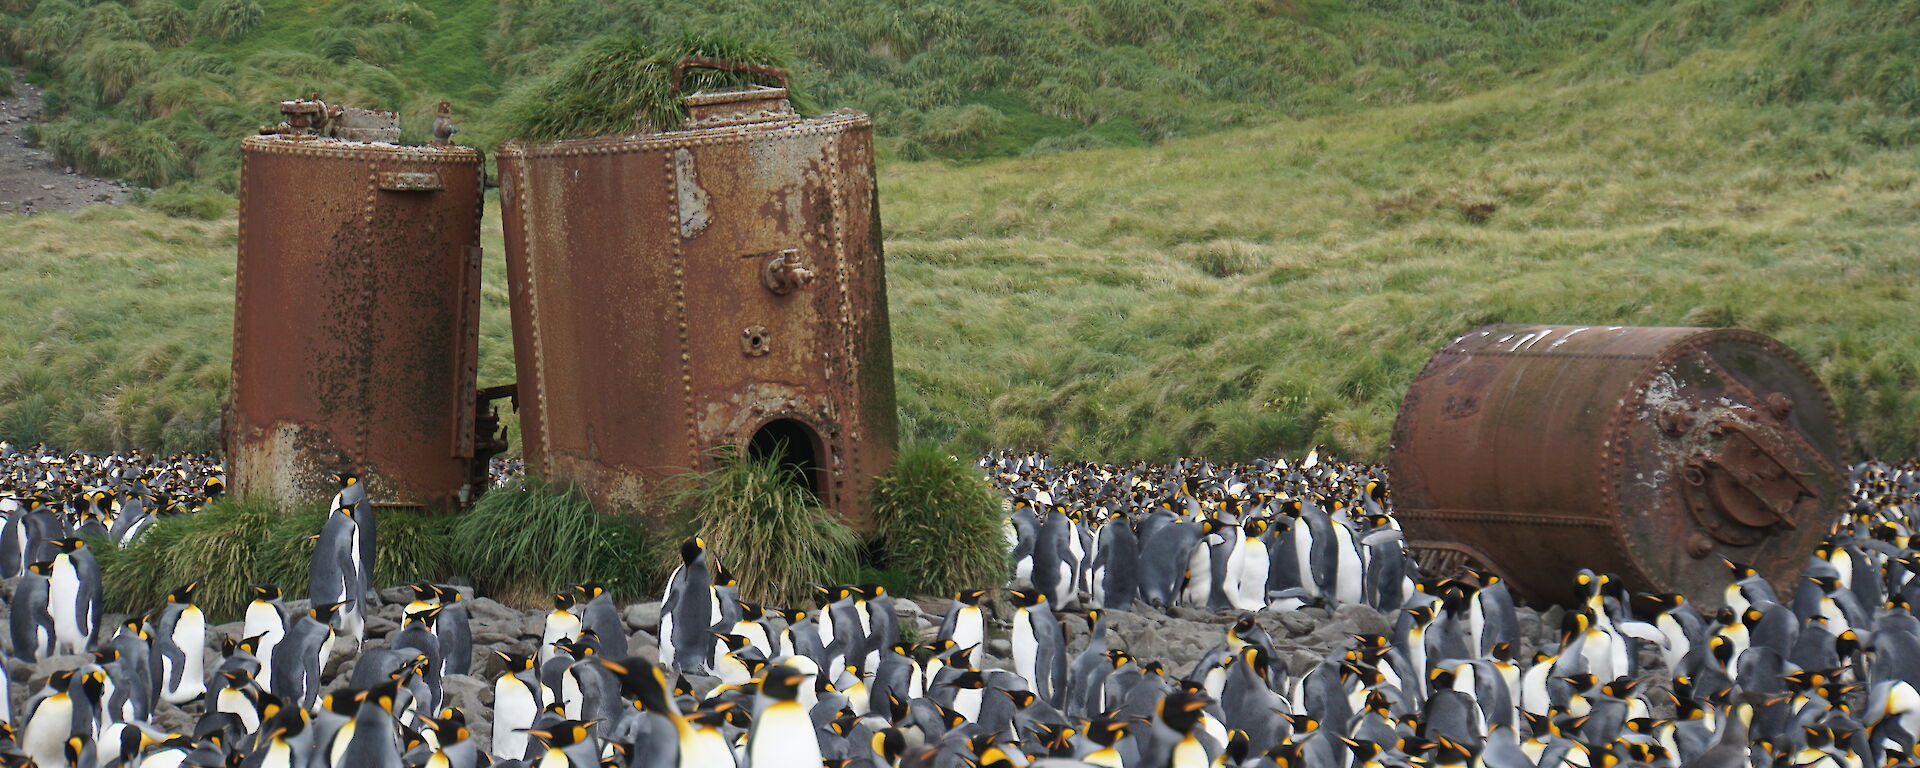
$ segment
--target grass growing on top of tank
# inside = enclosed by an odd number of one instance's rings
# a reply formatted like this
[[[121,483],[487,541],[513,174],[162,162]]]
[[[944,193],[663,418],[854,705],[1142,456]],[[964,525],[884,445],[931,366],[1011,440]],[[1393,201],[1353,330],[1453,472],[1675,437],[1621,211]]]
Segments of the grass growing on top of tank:
[[[806,582],[833,584],[857,576],[859,537],[775,461],[725,452],[715,470],[683,474],[665,487],[659,501],[672,517],[676,543],[693,534],[705,537],[712,556],[738,579],[741,597],[774,605],[800,605],[812,595]],[[678,560],[669,556],[661,565],[670,569]]]
[[[1009,555],[1002,529],[1005,519],[1000,500],[984,477],[947,447],[927,442],[908,442],[899,449],[893,469],[876,480],[872,497],[872,512],[876,526],[874,551],[880,556],[880,565],[896,574],[910,594],[945,595],[965,588],[1006,583]]]
[[[286,509],[262,500],[221,499],[196,514],[160,519],[128,549],[118,549],[104,539],[89,542],[102,568],[107,610],[134,613],[162,607],[169,592],[197,579],[196,602],[214,623],[239,619],[251,598],[250,584],[276,583],[287,599],[303,599],[307,592],[313,543],[307,538],[318,532],[328,516],[323,504]],[[378,548],[375,567],[375,586],[385,587],[444,576],[448,518],[430,513],[383,509],[377,511]]]
[[[592,39],[554,67],[548,75],[510,91],[499,106],[504,135],[535,142],[678,129],[685,112],[681,96],[705,89],[743,87],[758,78],[737,73],[702,69],[687,69],[681,93],[673,92],[669,74],[675,62],[686,56],[702,56],[784,67],[792,57],[783,48],[766,43],[707,32],[681,32],[662,41],[624,31]]]
[[[523,484],[494,489],[481,497],[471,510],[448,516],[455,519],[445,555],[448,571],[470,580],[480,593],[510,605],[525,607],[546,606],[550,593],[577,583],[597,582],[607,587],[618,601],[643,599],[654,591],[657,583],[656,564],[664,555],[631,515],[598,513],[584,495],[572,487],[560,488],[537,478],[528,478]]]

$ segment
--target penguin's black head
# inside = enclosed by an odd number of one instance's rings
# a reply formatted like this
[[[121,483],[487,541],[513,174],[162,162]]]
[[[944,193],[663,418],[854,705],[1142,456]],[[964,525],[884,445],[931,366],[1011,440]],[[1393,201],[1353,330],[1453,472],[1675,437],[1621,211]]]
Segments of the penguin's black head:
[[[600,721],[564,720],[542,729],[524,729],[524,733],[539,739],[551,747],[562,748],[588,741],[591,737],[590,729]]]
[[[311,607],[308,614],[316,620],[322,623],[330,623],[347,601],[332,602]]]
[[[553,603],[555,611],[565,611],[570,609],[576,602],[574,593],[569,591],[555,592],[553,598]]]
[[[55,539],[52,543],[63,553],[73,553],[85,547],[85,540],[75,537]]]
[[[576,586],[575,589],[583,596],[586,601],[590,601],[602,595],[608,593],[606,587],[598,582],[588,582]]]
[[[963,604],[973,606],[978,606],[987,596],[989,591],[985,589],[972,589],[960,592],[956,595],[956,599]]]
[[[1198,722],[1211,700],[1205,693],[1199,692],[1180,691],[1170,694],[1161,701],[1159,707],[1159,718],[1176,732],[1183,734],[1190,732]]]
[[[275,584],[258,584],[250,586],[256,600],[263,601],[270,601],[278,599],[282,597],[281,591]]]
[[[1007,594],[1011,595],[1016,606],[1030,608],[1037,605],[1045,600],[1044,593],[1034,590],[1010,589]]]
[[[622,696],[635,699],[637,705],[646,710],[657,713],[664,713],[670,710],[667,682],[660,667],[641,657],[629,657],[618,660],[596,658],[594,662],[613,673],[619,682]]]
[[[682,559],[685,564],[691,565],[703,555],[706,549],[704,539],[697,537],[689,537],[682,542],[680,549]]]
[[[813,675],[791,667],[783,665],[774,665],[767,669],[761,681],[760,689],[763,694],[780,701],[791,701],[796,699],[801,686]]]
[[[198,587],[200,581],[196,579],[174,591],[168,595],[168,602],[175,603],[188,604],[192,602],[192,594]]]
[[[726,645],[730,652],[737,652],[749,647],[750,643],[749,639],[741,635],[715,632],[711,632],[710,634]]]

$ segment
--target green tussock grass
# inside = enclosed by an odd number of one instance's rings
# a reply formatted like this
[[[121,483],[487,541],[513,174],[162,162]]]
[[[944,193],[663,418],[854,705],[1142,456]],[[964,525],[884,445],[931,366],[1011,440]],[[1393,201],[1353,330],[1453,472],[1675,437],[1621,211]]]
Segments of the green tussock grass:
[[[231,195],[195,182],[184,182],[170,185],[146,198],[142,205],[170,216],[208,221],[218,220],[233,212],[237,206],[237,200]]]
[[[136,613],[163,607],[169,592],[199,578],[195,601],[215,623],[238,620],[251,600],[250,585],[264,583],[278,584],[287,599],[304,599],[307,593],[314,536],[324,524],[328,514],[323,504],[286,509],[267,501],[222,499],[196,514],[160,519],[127,549],[117,549],[104,540],[89,543],[101,563],[108,610]],[[451,517],[437,513],[382,509],[376,512],[378,534],[374,584],[378,588],[446,577]]]
[[[446,555],[449,569],[470,579],[480,591],[508,604],[524,607],[546,606],[551,593],[577,583],[597,582],[607,587],[618,601],[636,600],[656,589],[661,549],[630,516],[598,513],[583,495],[571,487],[561,490],[532,477],[522,486],[491,490],[470,510],[458,515]]]
[[[245,36],[260,26],[266,15],[264,7],[256,0],[204,0],[197,6],[197,29],[201,34],[220,40],[229,41]]]
[[[677,128],[684,117],[684,105],[671,87],[670,71],[674,63],[687,56],[708,56],[785,67],[786,52],[765,43],[708,33],[682,33],[662,41],[631,33],[616,33],[591,40],[554,68],[553,74],[510,93],[500,105],[505,135],[536,142]],[[712,88],[738,88],[751,79],[738,73],[700,69],[687,71],[683,87],[685,94]]]
[[[143,0],[134,10],[134,16],[145,40],[153,46],[168,48],[185,45],[192,41],[194,20],[179,4],[170,0]]]
[[[678,478],[662,496],[663,509],[671,513],[674,545],[688,536],[705,536],[711,552],[738,580],[741,597],[776,605],[799,605],[810,593],[807,582],[836,583],[856,573],[859,544],[858,536],[825,507],[777,461],[729,452],[720,455],[718,468],[705,472],[691,473]],[[670,569],[674,563],[662,561]]]
[[[884,566],[896,573],[909,594],[949,594],[964,589],[1006,583],[1009,561],[1002,530],[1005,519],[999,496],[982,475],[938,444],[912,442],[900,447],[894,467],[875,482],[872,504],[876,541],[872,547]]]

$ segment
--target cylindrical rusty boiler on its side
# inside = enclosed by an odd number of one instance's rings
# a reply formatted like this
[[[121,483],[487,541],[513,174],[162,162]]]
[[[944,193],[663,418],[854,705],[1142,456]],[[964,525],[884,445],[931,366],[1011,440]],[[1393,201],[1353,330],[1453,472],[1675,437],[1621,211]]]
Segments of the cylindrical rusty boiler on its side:
[[[1573,577],[1580,567],[1616,574],[1633,591],[1677,591],[1715,607],[1731,577],[1721,558],[1755,567],[1785,591],[1837,516],[1846,495],[1842,460],[1848,449],[1833,404],[1816,376],[1791,350],[1763,334],[1734,329],[1523,325],[1493,325],[1468,333],[1438,352],[1410,386],[1395,426],[1391,462],[1394,508],[1423,564],[1445,568],[1465,560],[1500,573],[1527,598],[1555,602],[1575,599]]]
[[[462,501],[473,464],[482,194],[481,155],[470,148],[348,141],[312,135],[262,135],[244,140],[231,399],[225,422],[225,441],[236,493],[294,503],[328,499],[336,489],[327,474],[347,470],[362,475],[375,504],[447,507]]]
[[[854,111],[803,118],[791,111],[785,88],[753,87],[745,91],[693,94],[684,130],[629,136],[501,146],[499,160],[525,455],[530,472],[575,483],[602,502],[623,483],[663,478],[710,465],[715,447],[733,444],[769,456],[780,446],[823,502],[852,524],[863,525],[871,481],[892,465],[896,417],[870,118]],[[708,60],[698,66],[737,67]]]

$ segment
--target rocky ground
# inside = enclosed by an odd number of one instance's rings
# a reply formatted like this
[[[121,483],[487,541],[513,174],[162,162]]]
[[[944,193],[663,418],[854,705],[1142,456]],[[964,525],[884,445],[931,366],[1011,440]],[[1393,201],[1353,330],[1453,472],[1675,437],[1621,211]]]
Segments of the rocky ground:
[[[24,73],[16,72],[15,94],[0,100],[0,213],[32,213],[74,209],[98,203],[123,203],[133,189],[124,182],[103,180],[87,176],[64,164],[50,151],[29,146],[26,134],[29,127],[40,119],[41,89],[25,81]]]
[[[482,596],[468,600],[473,644],[474,676],[449,675],[444,678],[445,705],[464,709],[481,745],[490,743],[492,682],[502,669],[492,650],[532,655],[539,640],[546,611],[521,611]],[[1168,613],[1137,604],[1137,612],[1109,611],[1109,647],[1126,650],[1141,659],[1162,661],[1173,676],[1185,677],[1201,656],[1224,642],[1224,632],[1238,615],[1176,606]],[[1313,606],[1289,613],[1262,612],[1255,618],[1273,639],[1275,649],[1295,675],[1302,675],[1333,651],[1354,646],[1353,634],[1390,634],[1391,618],[1364,606],[1348,605],[1331,611]],[[33,664],[7,659],[11,698],[16,712],[53,672],[81,667],[86,656],[55,656]],[[632,654],[657,661],[660,602],[630,604],[622,608]],[[948,606],[947,599],[895,600],[895,608],[904,639],[932,638]],[[406,597],[404,589],[388,589],[367,625],[368,649],[384,647],[397,626]],[[1525,638],[1515,657],[1527,660],[1542,643],[1552,643],[1558,608],[1543,615],[1522,607],[1519,620]],[[1011,669],[1007,627],[1003,615],[990,630],[986,659],[977,659],[979,666]],[[162,703],[154,719],[157,726],[176,732],[190,731],[201,709],[197,703],[182,710]],[[218,666],[222,639],[237,639],[243,625],[236,622],[210,627],[206,663],[209,673]],[[341,653],[324,671],[327,691],[345,686],[353,671],[354,655]],[[1073,654],[1087,646],[1088,625],[1082,614],[1067,610],[1062,616]],[[288,612],[305,612],[306,600],[287,601]],[[713,685],[712,679],[690,679],[700,691]],[[122,617],[109,614],[103,627],[116,627]],[[0,584],[0,588],[10,593],[11,583]]]

